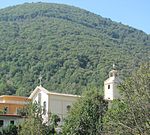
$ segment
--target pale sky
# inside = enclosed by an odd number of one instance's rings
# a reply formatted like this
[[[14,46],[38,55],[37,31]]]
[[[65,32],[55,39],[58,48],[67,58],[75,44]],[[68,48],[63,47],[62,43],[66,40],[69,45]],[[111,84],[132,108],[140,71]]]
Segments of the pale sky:
[[[0,0],[0,8],[4,8],[10,6],[16,5],[18,4],[22,4],[26,2],[30,3],[31,2],[43,2],[56,3],[60,3],[64,4],[71,5],[82,8],[97,14],[103,16],[101,17],[109,18],[114,21],[123,23],[124,24],[131,26],[140,30],[142,30],[147,33],[150,34],[150,0]]]

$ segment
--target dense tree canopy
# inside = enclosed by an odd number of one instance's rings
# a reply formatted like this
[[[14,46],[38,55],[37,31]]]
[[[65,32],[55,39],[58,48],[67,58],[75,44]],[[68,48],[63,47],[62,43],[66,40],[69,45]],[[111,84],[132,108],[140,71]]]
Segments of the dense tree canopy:
[[[103,133],[103,123],[102,121],[105,114],[107,110],[107,101],[106,101],[102,98],[104,97],[100,95],[99,91],[92,89],[90,89],[90,90],[82,95],[78,102],[75,103],[66,119],[63,126],[63,135],[99,135]]]
[[[38,77],[41,73],[43,77],[42,84],[50,90],[67,93],[77,94],[81,94],[85,88],[91,85],[101,88],[103,86],[103,82],[106,77],[111,67],[112,63],[117,63],[118,68],[121,72],[122,76],[128,76],[133,69],[138,66],[140,62],[148,61],[150,48],[150,36],[139,30],[112,21],[84,10],[70,6],[56,4],[40,3],[32,3],[30,4],[26,3],[26,4],[0,9],[0,94],[6,94],[29,95],[31,90],[35,88],[39,84]]]

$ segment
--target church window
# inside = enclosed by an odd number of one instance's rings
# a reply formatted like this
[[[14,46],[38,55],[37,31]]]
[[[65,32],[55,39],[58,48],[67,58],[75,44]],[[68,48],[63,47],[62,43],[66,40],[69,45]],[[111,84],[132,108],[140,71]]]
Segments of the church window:
[[[108,85],[108,89],[110,89],[110,85]]]
[[[41,104],[41,93],[39,93],[38,96],[38,104]]]
[[[45,116],[46,112],[46,101],[44,101],[43,104],[43,113]]]
[[[66,105],[68,106],[66,107],[68,112],[70,111],[71,107],[70,105]]]

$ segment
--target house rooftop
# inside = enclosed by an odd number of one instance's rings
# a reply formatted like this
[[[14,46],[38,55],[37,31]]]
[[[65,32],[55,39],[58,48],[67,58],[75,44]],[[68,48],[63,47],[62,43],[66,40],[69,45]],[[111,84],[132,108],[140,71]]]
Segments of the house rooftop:
[[[5,117],[21,117],[19,118],[23,117],[21,115],[13,114],[0,114],[0,116]]]
[[[1,95],[0,98],[11,98],[24,99],[28,99],[28,97],[21,96],[11,95]]]

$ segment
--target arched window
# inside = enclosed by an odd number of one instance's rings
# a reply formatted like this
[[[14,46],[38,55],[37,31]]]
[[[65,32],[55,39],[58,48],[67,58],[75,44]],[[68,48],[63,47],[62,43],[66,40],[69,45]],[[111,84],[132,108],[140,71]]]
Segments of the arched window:
[[[38,96],[38,104],[41,104],[41,93],[39,93]]]
[[[70,111],[71,107],[70,105],[66,105],[68,106],[66,107],[68,112]]]
[[[46,115],[46,101],[44,101],[43,104],[43,114]]]

